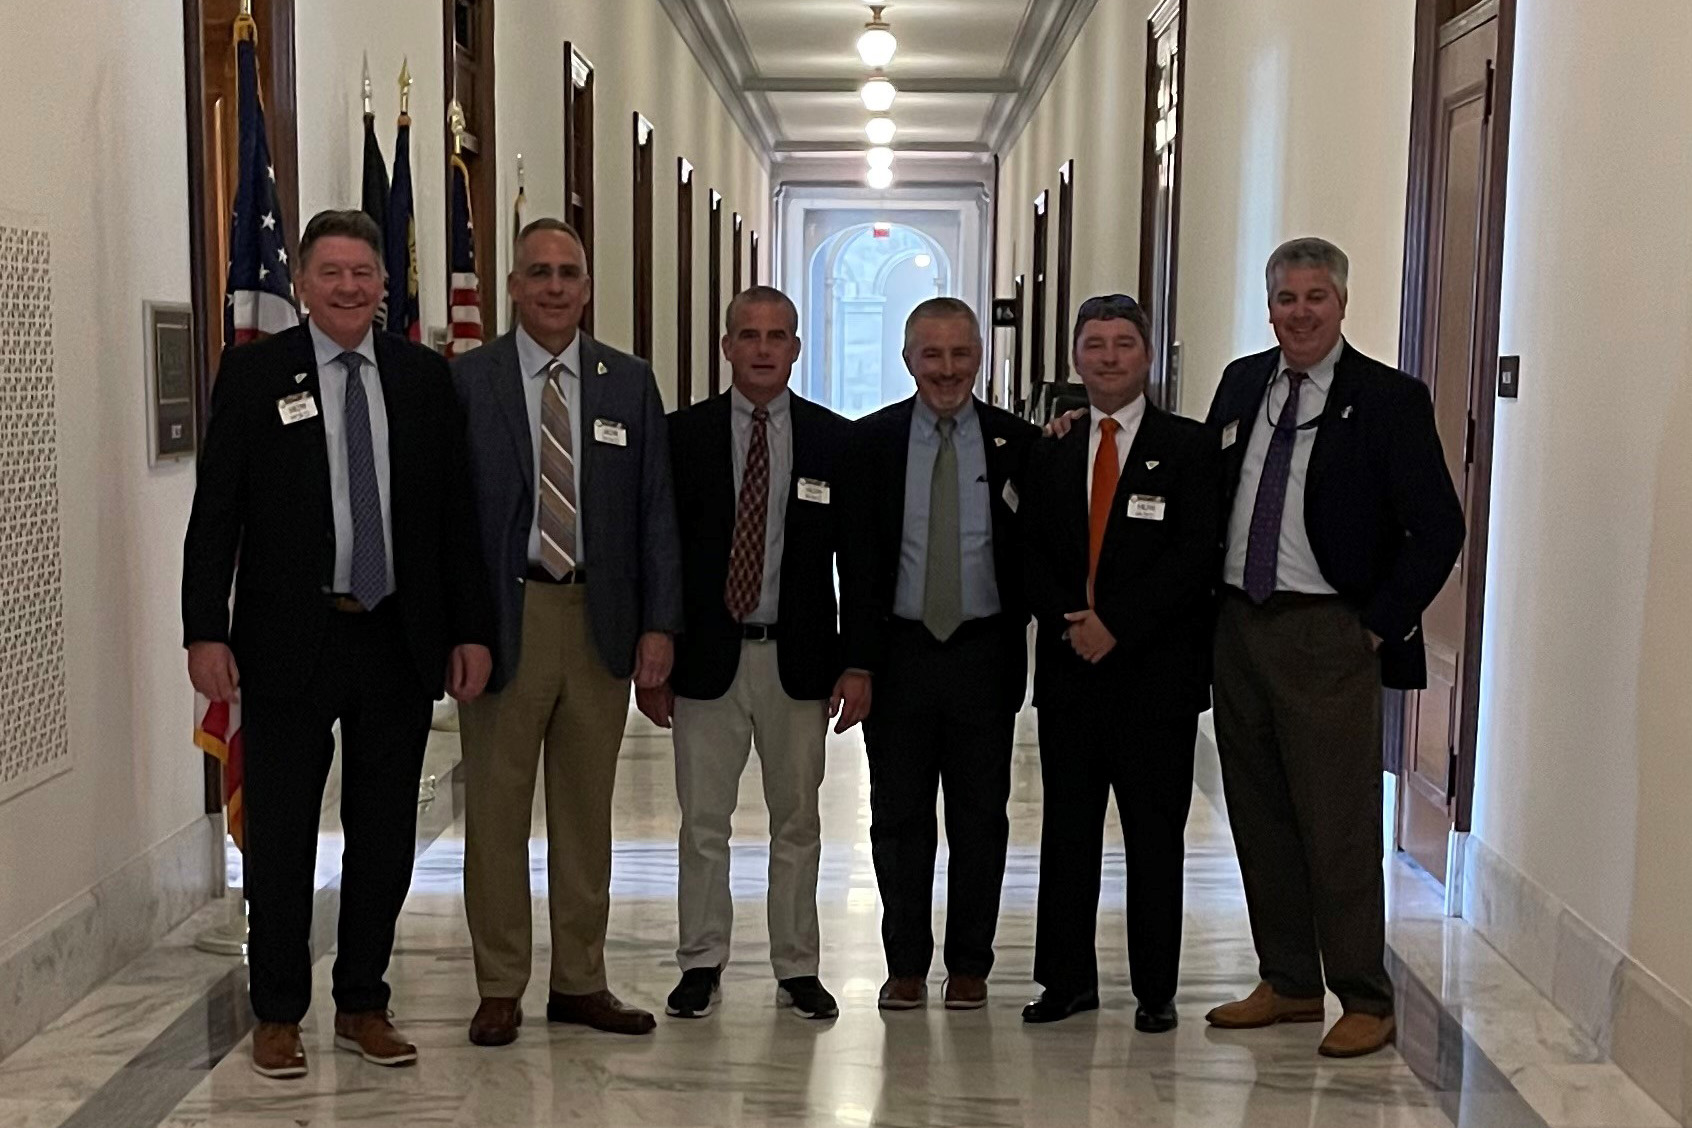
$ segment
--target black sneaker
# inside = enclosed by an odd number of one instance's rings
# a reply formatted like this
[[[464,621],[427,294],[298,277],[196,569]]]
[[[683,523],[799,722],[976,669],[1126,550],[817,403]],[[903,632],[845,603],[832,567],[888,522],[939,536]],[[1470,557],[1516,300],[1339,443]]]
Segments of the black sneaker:
[[[838,1006],[836,1001],[815,976],[803,976],[778,981],[777,1003],[808,1019],[832,1019],[838,1016]]]
[[[719,968],[693,968],[683,972],[681,980],[667,998],[666,1013],[671,1016],[682,1018],[702,1018],[709,1015],[720,998],[720,978],[721,972]]]

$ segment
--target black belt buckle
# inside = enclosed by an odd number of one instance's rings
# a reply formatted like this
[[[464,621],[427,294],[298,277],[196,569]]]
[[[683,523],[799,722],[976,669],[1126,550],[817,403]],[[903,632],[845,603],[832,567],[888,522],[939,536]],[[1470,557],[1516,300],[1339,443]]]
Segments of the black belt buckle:
[[[778,637],[778,628],[776,624],[743,624],[741,626],[743,640],[761,642],[776,641]]]

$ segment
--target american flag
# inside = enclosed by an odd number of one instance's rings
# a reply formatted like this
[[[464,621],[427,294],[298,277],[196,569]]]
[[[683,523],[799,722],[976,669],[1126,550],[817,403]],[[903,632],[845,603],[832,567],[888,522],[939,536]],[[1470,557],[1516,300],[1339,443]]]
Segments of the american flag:
[[[226,811],[227,832],[238,848],[244,851],[244,800],[243,795],[244,755],[239,696],[229,702],[211,702],[197,695],[196,706],[197,722],[194,738],[195,745],[222,763],[222,796]]]
[[[226,286],[224,337],[226,347],[245,343],[296,325],[298,319],[260,93],[256,53],[256,26],[248,16],[238,18],[235,29],[238,75],[239,157]]]
[[[483,331],[480,304],[479,281],[476,272],[474,245],[474,228],[471,210],[469,172],[461,157],[452,157],[452,189],[450,207],[450,247],[451,283],[447,356],[459,356],[483,342]]]

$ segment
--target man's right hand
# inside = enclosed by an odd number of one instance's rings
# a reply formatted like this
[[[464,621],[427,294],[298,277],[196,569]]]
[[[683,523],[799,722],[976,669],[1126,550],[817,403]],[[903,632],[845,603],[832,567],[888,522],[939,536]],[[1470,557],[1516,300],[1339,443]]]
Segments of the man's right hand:
[[[635,693],[637,709],[654,724],[661,728],[668,729],[672,727],[675,696],[669,684],[666,682],[651,688],[636,688]]]
[[[190,644],[188,648],[188,673],[195,690],[212,702],[226,702],[232,699],[239,686],[239,674],[233,653],[227,645],[219,642],[202,641]]]
[[[1043,430],[1045,437],[1062,438],[1066,436],[1076,420],[1080,419],[1087,413],[1085,409],[1077,408],[1065,413],[1057,414],[1048,422]]]

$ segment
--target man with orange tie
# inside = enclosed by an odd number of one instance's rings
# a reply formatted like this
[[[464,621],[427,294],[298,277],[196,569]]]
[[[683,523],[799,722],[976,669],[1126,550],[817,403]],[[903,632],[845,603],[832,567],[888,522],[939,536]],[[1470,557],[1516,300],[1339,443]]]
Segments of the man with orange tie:
[[[1122,294],[1088,299],[1076,314],[1073,361],[1089,396],[1088,424],[1036,443],[1029,457],[1022,501],[1026,583],[1038,626],[1034,690],[1044,795],[1034,977],[1045,990],[1022,1011],[1027,1023],[1053,1022],[1099,1006],[1095,935],[1106,807],[1113,788],[1122,823],[1125,859],[1129,961],[1138,1030],[1160,1034],[1176,1027],[1175,995],[1181,938],[1184,834],[1192,787],[1197,716],[1208,705],[1212,582],[1219,539],[1219,455],[1203,425],[1150,406],[1144,394],[1151,362],[1149,319],[1136,301]]]

